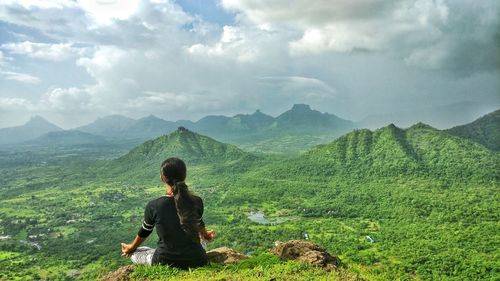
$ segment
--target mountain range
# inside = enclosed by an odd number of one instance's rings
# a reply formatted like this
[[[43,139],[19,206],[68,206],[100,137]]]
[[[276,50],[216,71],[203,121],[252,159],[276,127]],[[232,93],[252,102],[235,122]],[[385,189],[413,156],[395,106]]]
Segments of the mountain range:
[[[279,137],[290,134],[295,135],[304,133],[336,136],[349,131],[355,127],[354,122],[340,118],[332,114],[324,113],[311,109],[309,105],[301,104],[296,104],[289,110],[276,117],[269,116],[257,110],[252,114],[238,114],[231,117],[216,115],[206,116],[195,122],[185,120],[167,121],[152,115],[137,120],[119,115],[112,115],[98,119],[91,123],[68,131],[64,137],[68,138],[70,134],[77,135],[82,133],[70,133],[70,131],[82,132],[102,137],[118,139],[132,139],[145,141],[171,132],[180,126],[227,142],[241,143],[251,142],[257,138],[266,139]],[[34,139],[52,131],[61,131],[62,129],[37,116],[24,125],[12,128],[0,129],[0,136],[7,135],[11,136],[2,138],[1,144],[22,142]],[[41,124],[37,130],[32,129],[35,122]],[[45,140],[57,137],[53,135],[45,138]],[[62,140],[57,143],[63,144]]]
[[[374,131],[366,129],[357,129],[326,144],[317,146],[300,155],[284,160],[278,165],[272,161],[268,162],[269,167],[263,170],[270,174],[263,177],[289,177],[292,170],[314,177],[345,176],[360,178],[375,176],[422,176],[436,178],[458,180],[462,179],[487,181],[500,179],[500,155],[480,144],[468,139],[455,136],[422,123],[418,123],[406,129],[400,128],[392,124]],[[151,171],[156,172],[158,163],[171,156],[178,156],[192,163],[231,163],[231,165],[240,165],[238,161],[244,158],[246,165],[252,165],[251,161],[259,158],[232,145],[224,143],[181,127],[172,133],[146,142],[133,149],[126,155],[116,160],[117,168],[126,166],[128,171],[142,170],[147,175]],[[263,161],[257,161],[261,166]],[[481,126],[475,122],[476,127]]]
[[[183,127],[195,132],[209,136],[223,142],[237,144],[248,150],[253,150],[257,147],[264,151],[278,151],[282,145],[282,151],[304,151],[317,144],[325,143],[357,128],[362,128],[362,124],[340,118],[333,114],[319,112],[304,104],[295,104],[292,108],[276,117],[269,116],[258,110],[251,114],[238,114],[232,117],[213,115],[207,116],[195,122],[185,120],[167,121],[152,115],[137,120],[119,115],[113,115],[101,118],[87,125],[65,131],[39,116],[32,117],[25,125],[15,127],[0,129],[0,144],[25,143],[32,145],[73,145],[109,142],[120,140],[133,140],[132,144],[155,138],[172,132],[179,127]],[[474,141],[494,150],[498,150],[500,146],[500,125],[499,109],[469,124],[458,126],[445,130],[447,133]]]

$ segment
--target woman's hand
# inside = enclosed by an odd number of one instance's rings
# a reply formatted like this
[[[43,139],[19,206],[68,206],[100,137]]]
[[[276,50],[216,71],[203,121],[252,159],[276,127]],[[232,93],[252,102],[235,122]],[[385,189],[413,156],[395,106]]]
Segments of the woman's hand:
[[[203,235],[203,238],[208,241],[213,241],[215,237],[215,233],[214,230],[210,230],[206,231]]]
[[[129,244],[121,243],[122,256],[129,256],[134,250],[131,244]]]

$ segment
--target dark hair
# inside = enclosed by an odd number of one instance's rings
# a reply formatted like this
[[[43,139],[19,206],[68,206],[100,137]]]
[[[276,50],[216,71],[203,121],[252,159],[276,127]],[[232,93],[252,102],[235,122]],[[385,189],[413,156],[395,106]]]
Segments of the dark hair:
[[[186,177],[187,170],[184,161],[175,157],[171,157],[162,162],[160,172],[163,179],[165,181],[173,188],[174,200],[181,227],[186,234],[194,241],[199,241],[198,233],[200,229],[200,218],[196,211],[195,198],[184,181]]]

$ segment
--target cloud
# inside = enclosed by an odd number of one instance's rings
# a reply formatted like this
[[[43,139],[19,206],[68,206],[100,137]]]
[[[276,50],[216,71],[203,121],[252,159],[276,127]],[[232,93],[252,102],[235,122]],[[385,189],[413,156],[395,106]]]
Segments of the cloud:
[[[32,102],[24,98],[0,97],[0,112],[18,111],[22,110],[23,111],[29,110],[33,110],[35,107]]]
[[[239,27],[233,26],[224,26],[223,31],[218,42],[212,45],[208,45],[197,43],[187,48],[187,52],[191,54],[212,57],[218,57],[222,59],[227,58],[233,58],[240,62],[251,62],[255,60],[257,55],[257,50],[253,48],[249,42],[247,36]]]
[[[410,65],[424,68],[449,71],[462,76],[470,75],[478,71],[498,70],[500,64],[497,47],[500,27],[499,10],[499,1],[487,0],[473,3],[469,1],[419,0],[392,1],[382,0],[351,1],[331,0],[309,1],[305,0],[285,1],[222,0],[221,4],[225,9],[237,13],[241,22],[249,22],[256,25],[285,26],[299,30],[303,35],[289,42],[289,51],[291,55],[298,56],[310,54],[321,54],[327,52],[351,52],[362,51],[385,52],[400,58]]]
[[[56,111],[70,113],[72,112],[75,113],[94,109],[91,103],[91,94],[85,89],[72,87],[70,88],[55,88],[50,90],[42,96],[42,98],[39,103],[40,107],[47,111],[51,110]]]
[[[10,37],[14,42],[3,42],[0,48],[0,71],[11,74],[36,73],[43,83],[29,85],[29,92],[19,83],[2,83],[0,91],[28,99],[37,111],[56,116],[61,124],[68,125],[108,114],[124,114],[136,117],[154,114],[167,119],[194,119],[210,114],[230,114],[254,111],[257,107],[270,114],[279,114],[295,102],[308,103],[314,108],[354,118],[380,110],[390,111],[392,107],[410,107],[439,100],[443,104],[466,98],[470,100],[494,100],[497,95],[498,51],[500,36],[498,32],[498,3],[491,0],[478,1],[410,0],[391,1],[373,0],[348,1],[332,0],[304,1],[220,0],[220,7],[234,16],[234,21],[221,27],[217,22],[208,22],[200,15],[191,14],[173,1],[125,1],[99,1],[3,1],[0,5],[0,23],[19,34]]]
[[[259,77],[258,81],[264,85],[272,88],[285,95],[306,101],[324,102],[333,99],[337,98],[336,90],[325,82],[315,78],[296,76],[286,76],[282,77],[278,76],[270,76],[268,77]]]
[[[72,47],[72,44],[66,43],[59,43],[55,44],[45,43],[36,43],[28,41],[16,43],[10,43],[2,44],[0,47],[5,50],[12,54],[21,55],[25,55],[29,57],[34,58],[45,60],[54,61],[60,61],[65,60],[81,52],[79,48]]]
[[[4,65],[6,63],[6,59],[5,56],[4,56],[2,51],[0,51],[0,66]]]
[[[1,71],[0,69],[0,76],[7,80],[17,81],[18,82],[32,84],[37,84],[41,82],[41,79],[35,76],[23,73],[8,71]]]
[[[80,8],[81,8],[89,15],[95,20],[95,24],[100,25],[106,25],[111,24],[113,20],[125,20],[137,12],[139,5],[141,1],[135,0],[123,0],[105,1],[83,0],[79,0],[78,3]]]

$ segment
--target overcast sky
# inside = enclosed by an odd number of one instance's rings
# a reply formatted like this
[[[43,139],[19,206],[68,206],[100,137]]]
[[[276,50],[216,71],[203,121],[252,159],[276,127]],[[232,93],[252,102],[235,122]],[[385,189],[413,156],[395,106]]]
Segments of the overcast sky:
[[[19,125],[37,113],[65,128],[75,127],[109,114],[121,114],[136,118],[152,114],[168,120],[186,119],[195,120],[209,114],[251,113],[257,109],[275,116],[297,103],[306,103],[321,111],[327,111],[352,120],[359,120],[370,114],[415,109],[467,101],[500,105],[500,0],[402,0],[398,1],[380,0],[295,0],[153,0],[149,1],[123,0],[74,1],[0,0],[0,127]]]

